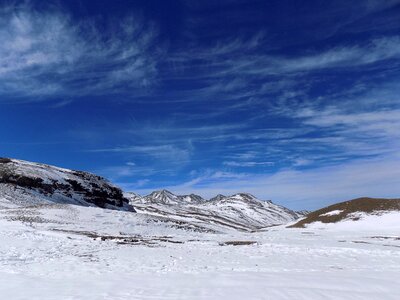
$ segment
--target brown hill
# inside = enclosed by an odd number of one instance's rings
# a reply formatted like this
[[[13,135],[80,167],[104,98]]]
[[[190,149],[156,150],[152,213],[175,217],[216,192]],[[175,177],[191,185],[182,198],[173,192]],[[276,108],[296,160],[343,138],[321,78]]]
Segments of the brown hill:
[[[349,215],[353,213],[362,212],[373,214],[375,213],[377,214],[381,213],[385,211],[400,211],[400,199],[390,199],[372,198],[368,198],[364,197],[335,204],[315,211],[310,213],[303,219],[293,225],[288,227],[295,228],[304,228],[308,224],[315,222],[330,223],[335,223],[350,217]],[[358,217],[353,217],[352,220],[358,220]]]

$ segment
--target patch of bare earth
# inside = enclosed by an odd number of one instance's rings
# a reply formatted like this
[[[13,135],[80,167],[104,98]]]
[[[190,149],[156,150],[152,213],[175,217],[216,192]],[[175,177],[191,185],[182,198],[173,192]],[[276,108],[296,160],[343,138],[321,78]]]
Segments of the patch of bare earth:
[[[118,236],[110,235],[104,235],[99,233],[86,231],[81,231],[58,229],[53,229],[53,231],[62,232],[69,234],[81,235],[86,236],[94,240],[107,241],[113,241],[121,245],[137,245],[154,246],[158,246],[162,243],[184,244],[184,241],[175,240],[170,236],[143,236],[139,235],[129,236],[122,235]]]
[[[223,242],[218,245],[223,246],[228,246],[230,245],[235,246],[252,245],[257,244],[257,242],[255,241],[225,241],[227,242]]]

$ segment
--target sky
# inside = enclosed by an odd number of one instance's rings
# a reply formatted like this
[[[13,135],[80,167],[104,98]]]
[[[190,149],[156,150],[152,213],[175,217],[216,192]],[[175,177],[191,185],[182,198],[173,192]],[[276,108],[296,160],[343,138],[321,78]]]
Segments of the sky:
[[[220,194],[248,192],[294,209],[315,209],[335,202],[363,196],[400,198],[400,0],[325,1],[281,0],[258,1],[250,0],[131,0],[0,1],[0,156],[39,162],[100,174],[125,190],[144,194],[164,188],[180,194],[195,193],[207,198]]]

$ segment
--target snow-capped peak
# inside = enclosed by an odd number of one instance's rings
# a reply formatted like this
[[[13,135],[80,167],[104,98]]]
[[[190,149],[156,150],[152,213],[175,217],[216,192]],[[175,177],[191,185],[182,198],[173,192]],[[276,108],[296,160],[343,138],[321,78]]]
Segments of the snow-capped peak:
[[[165,189],[160,190],[154,191],[148,195],[150,195],[154,197],[172,197],[170,198],[178,197],[176,195],[169,191]]]
[[[244,203],[263,204],[268,203],[267,201],[263,201],[258,199],[258,198],[253,195],[249,193],[239,193],[229,196],[218,197],[219,196],[212,198],[213,202],[230,203],[242,202]]]
[[[218,201],[223,199],[227,197],[226,196],[221,194],[218,194],[218,195],[210,199],[209,201]]]
[[[193,194],[178,196],[183,202],[188,203],[201,203],[205,201],[201,196],[197,195],[192,193]]]
[[[165,205],[176,205],[193,204],[197,204],[201,203],[205,201],[201,196],[193,194],[185,195],[177,195],[165,189],[155,191],[144,197],[141,197],[134,193],[132,193],[132,197],[128,195],[131,193],[127,193],[127,197],[131,200],[131,203],[141,203],[143,204],[148,203]]]
[[[247,193],[238,193],[228,197],[228,198],[233,199],[235,199],[245,201],[252,201],[256,200],[259,201],[254,195]]]
[[[142,196],[136,193],[132,192],[124,192],[124,197],[128,199],[130,203],[141,202],[141,201],[143,198]]]
[[[145,202],[155,203],[164,204],[179,204],[180,200],[178,196],[167,190],[164,189],[162,190],[155,191],[144,197]]]

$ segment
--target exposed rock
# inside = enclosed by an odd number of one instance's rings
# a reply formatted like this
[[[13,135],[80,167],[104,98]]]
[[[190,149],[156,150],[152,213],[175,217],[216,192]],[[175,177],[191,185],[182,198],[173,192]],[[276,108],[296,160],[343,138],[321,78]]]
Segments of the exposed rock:
[[[205,201],[205,199],[198,195],[194,194],[189,194],[191,195],[184,195],[178,196],[183,202],[188,203],[197,203],[197,204],[201,203]]]
[[[21,202],[25,199],[29,202],[28,198],[37,202],[38,198],[48,201],[63,203],[71,203],[83,205],[93,205],[104,208],[121,209],[135,211],[129,204],[129,200],[124,197],[122,191],[108,182],[104,178],[86,172],[63,169],[47,165],[5,158],[0,158],[0,191],[8,194],[8,198],[17,200]]]
[[[221,194],[218,194],[218,195],[210,199],[209,201],[218,201],[223,199],[227,197],[226,196]]]

